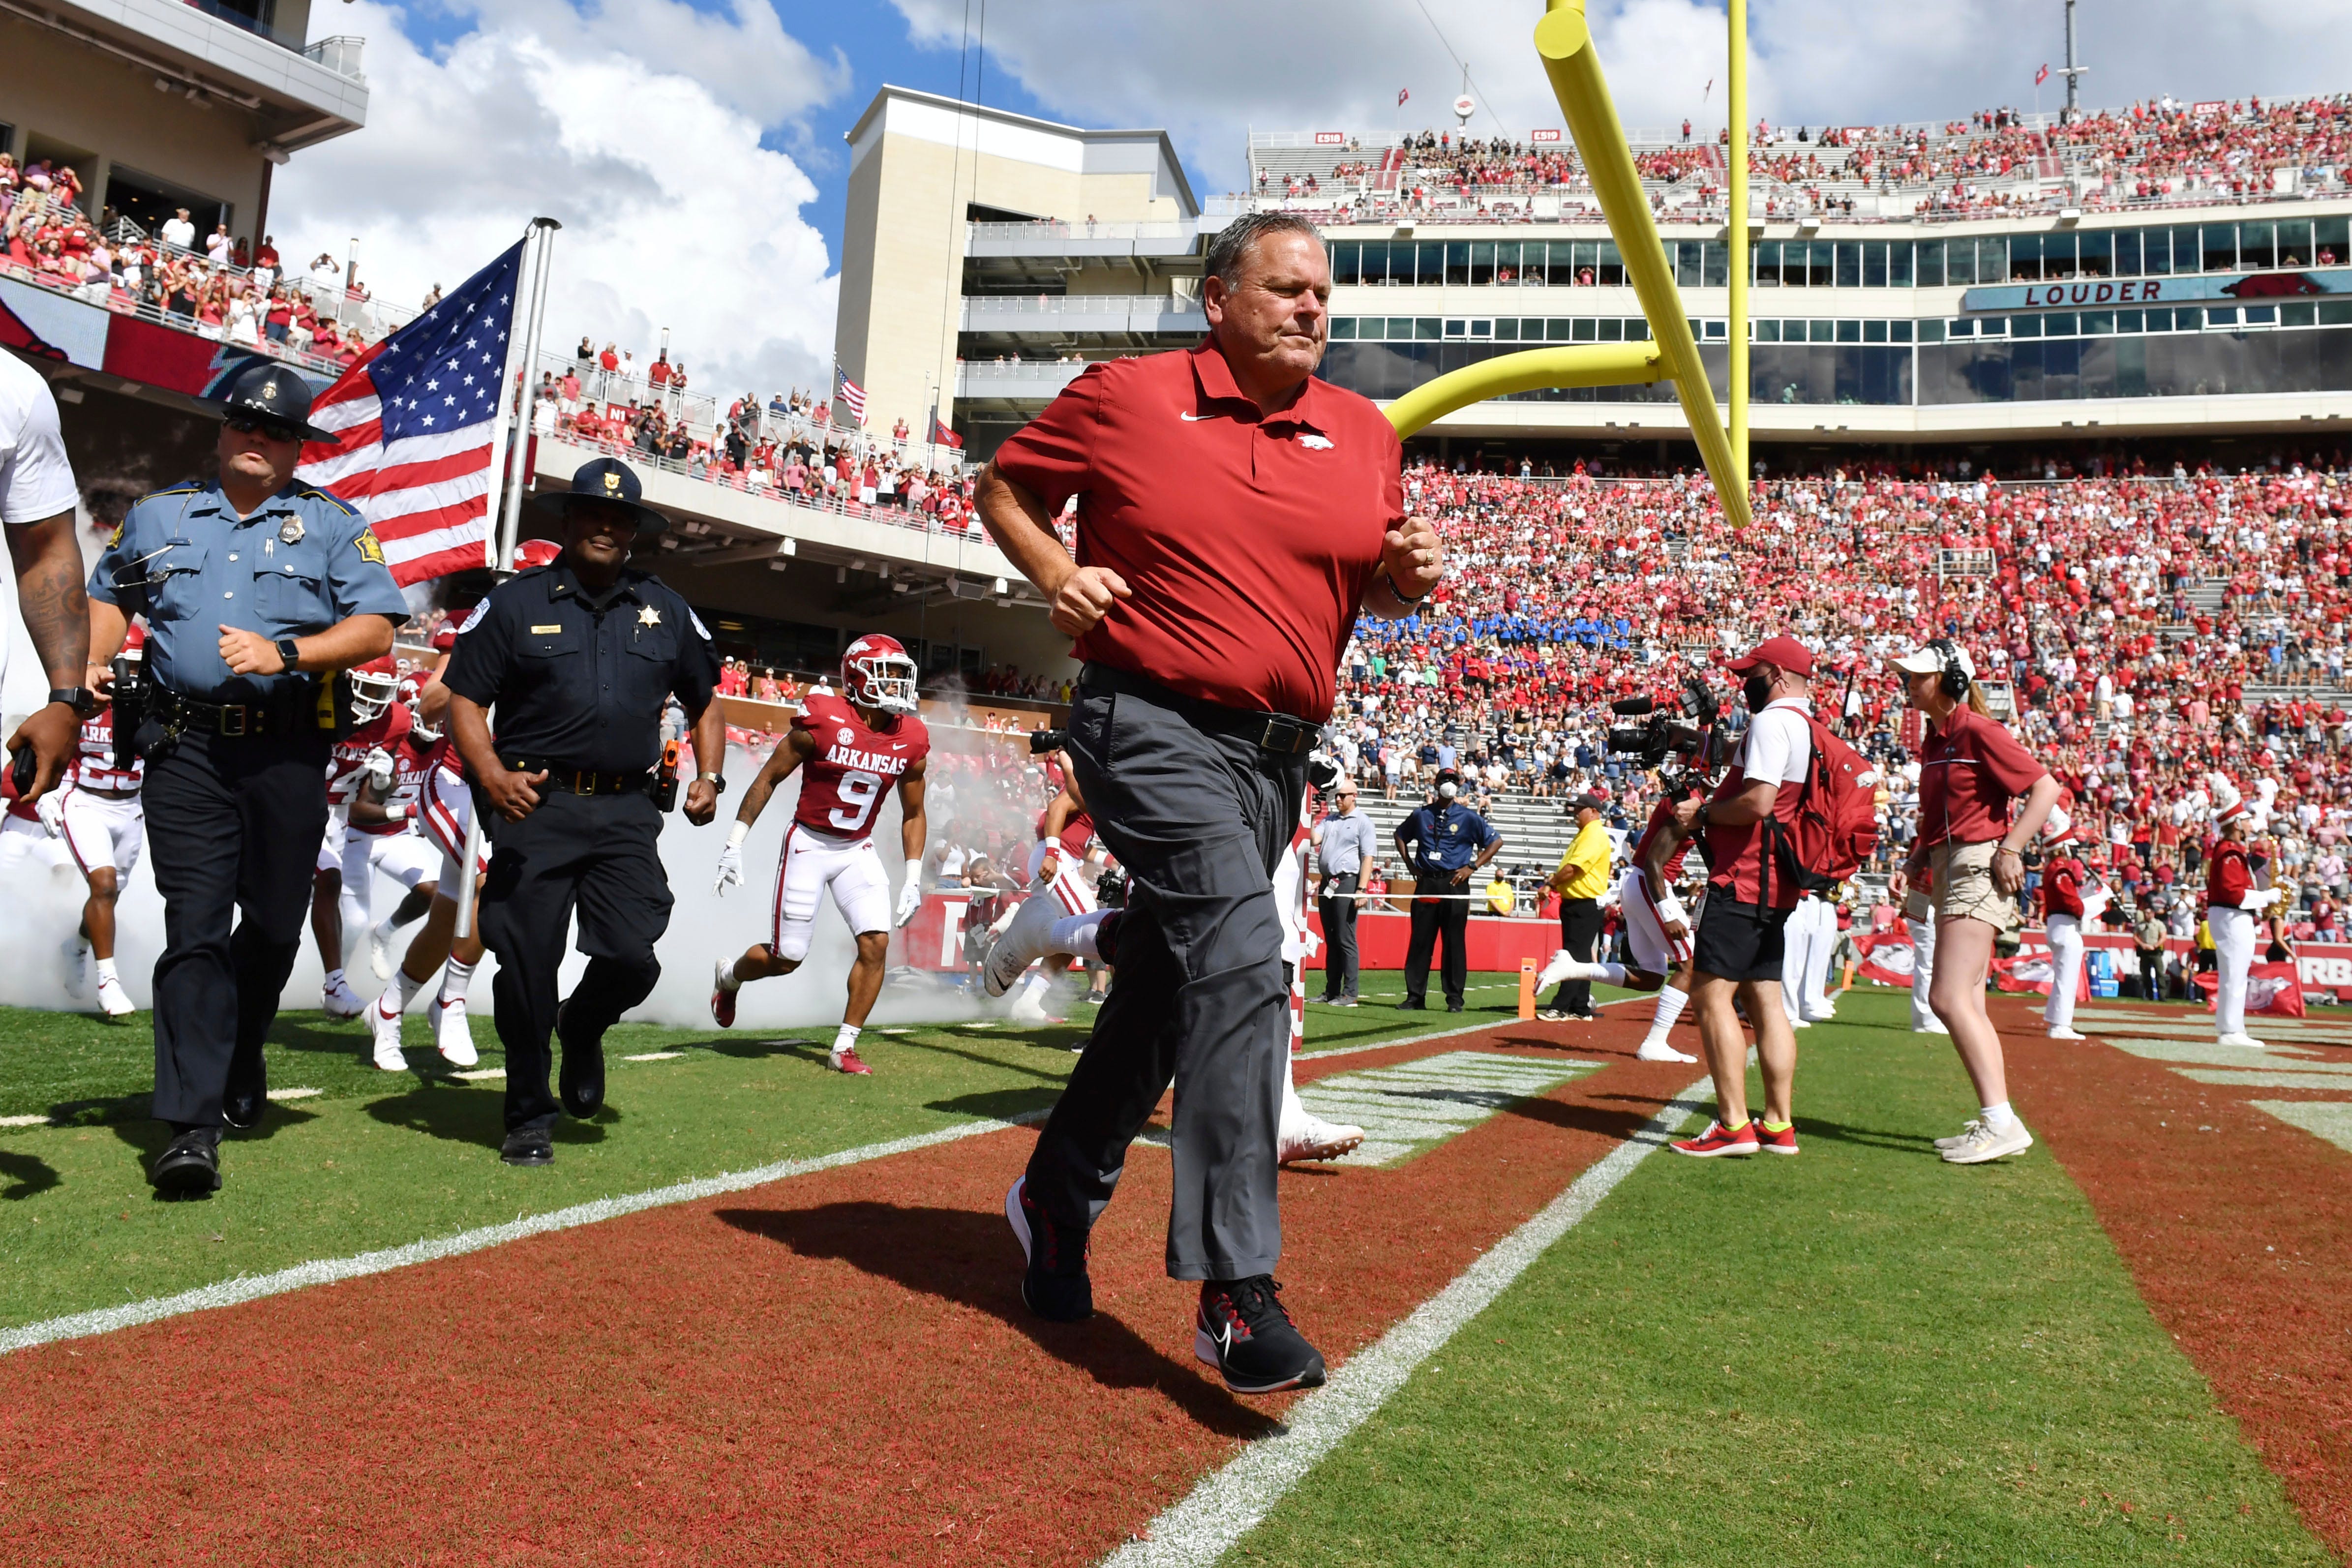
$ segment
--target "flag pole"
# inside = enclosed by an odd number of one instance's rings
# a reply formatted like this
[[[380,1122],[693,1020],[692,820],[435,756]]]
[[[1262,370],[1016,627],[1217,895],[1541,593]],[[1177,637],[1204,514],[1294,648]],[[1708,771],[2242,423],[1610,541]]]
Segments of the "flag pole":
[[[531,220],[532,238],[537,242],[534,255],[532,295],[524,344],[521,397],[512,446],[507,456],[502,516],[495,532],[496,552],[491,565],[501,574],[512,573],[521,501],[531,479],[527,468],[535,405],[535,388],[529,379],[539,354],[553,235],[562,226],[555,219],[541,216]]]

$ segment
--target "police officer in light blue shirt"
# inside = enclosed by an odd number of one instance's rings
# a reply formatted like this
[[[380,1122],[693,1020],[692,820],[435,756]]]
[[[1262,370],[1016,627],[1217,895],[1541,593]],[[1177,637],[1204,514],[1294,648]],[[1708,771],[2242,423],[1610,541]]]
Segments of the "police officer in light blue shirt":
[[[266,1105],[262,1046],[296,955],[328,809],[324,773],[337,723],[336,674],[388,653],[408,609],[367,521],[339,498],[293,480],[303,441],[334,438],[309,423],[310,390],[291,369],[262,362],[230,382],[216,449],[218,478],[163,489],[133,504],[90,579],[92,667],[110,660],[134,615],[149,623],[136,745],[147,761],[143,795],[155,879],[166,903],[167,942],[152,977],[156,1073],[153,1114],[173,1131],[150,1178],[165,1195],[206,1194],[217,1188],[220,1128],[254,1126]]]
[[[1501,849],[1502,837],[1481,815],[1460,802],[1461,776],[1449,767],[1437,775],[1435,797],[1407,817],[1395,831],[1395,842],[1401,857],[1414,873],[1415,884],[1402,1008],[1423,1008],[1430,963],[1441,931],[1445,937],[1441,975],[1450,1012],[1463,1012],[1466,973],[1466,930],[1472,872],[1488,864]]]

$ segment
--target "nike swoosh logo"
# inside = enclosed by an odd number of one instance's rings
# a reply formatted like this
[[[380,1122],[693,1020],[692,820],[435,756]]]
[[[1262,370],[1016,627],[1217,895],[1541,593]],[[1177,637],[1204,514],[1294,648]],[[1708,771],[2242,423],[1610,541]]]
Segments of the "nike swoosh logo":
[[[1180,419],[1188,422],[1202,422],[1217,420],[1225,417],[1221,416],[1202,416],[1187,413],[1180,413]]]

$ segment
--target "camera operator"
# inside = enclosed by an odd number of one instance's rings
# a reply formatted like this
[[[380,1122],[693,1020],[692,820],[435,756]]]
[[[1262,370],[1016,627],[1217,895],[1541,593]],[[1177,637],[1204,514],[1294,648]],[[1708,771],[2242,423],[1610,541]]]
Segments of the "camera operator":
[[[1442,932],[1445,943],[1441,972],[1449,1013],[1463,1012],[1466,973],[1467,896],[1474,871],[1485,868],[1499,852],[1503,837],[1484,817],[1457,800],[1462,789],[1461,776],[1450,767],[1438,773],[1433,799],[1403,820],[1393,836],[1401,858],[1416,875],[1402,1009],[1423,1009],[1433,949]]]

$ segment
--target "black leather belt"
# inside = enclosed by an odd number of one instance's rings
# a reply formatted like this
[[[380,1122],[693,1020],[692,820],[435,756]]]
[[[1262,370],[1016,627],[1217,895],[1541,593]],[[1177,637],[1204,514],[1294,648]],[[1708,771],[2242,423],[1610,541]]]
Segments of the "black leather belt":
[[[316,692],[306,689],[286,697],[252,704],[219,704],[194,699],[166,689],[159,689],[151,697],[148,716],[161,721],[168,730],[232,738],[318,734],[320,731]]]
[[[547,778],[537,787],[543,793],[566,793],[585,796],[643,793],[655,782],[651,772],[626,773],[604,772],[520,758],[501,759],[509,770],[528,774],[546,771]]]
[[[1275,755],[1288,757],[1305,756],[1321,742],[1323,726],[1288,714],[1232,708],[1185,695],[1132,671],[1089,662],[1081,668],[1080,686],[1135,697],[1178,712],[1204,731],[1243,739]]]

